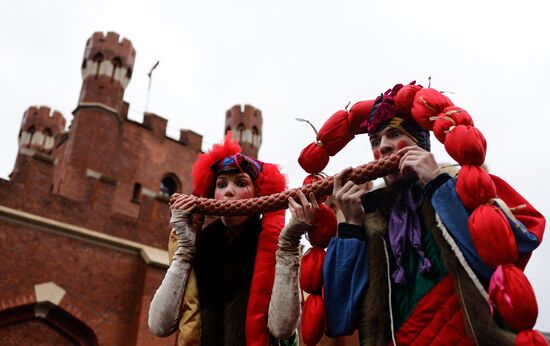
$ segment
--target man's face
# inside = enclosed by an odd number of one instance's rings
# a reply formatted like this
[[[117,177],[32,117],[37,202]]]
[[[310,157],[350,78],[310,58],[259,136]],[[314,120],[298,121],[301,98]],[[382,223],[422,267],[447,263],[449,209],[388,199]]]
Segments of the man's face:
[[[377,133],[371,136],[370,137],[371,148],[375,159],[377,159],[388,156],[407,146],[414,146],[418,144],[410,137],[399,129],[391,127],[386,127]],[[401,173],[394,173],[383,177],[387,185],[388,185],[394,182],[401,177]]]

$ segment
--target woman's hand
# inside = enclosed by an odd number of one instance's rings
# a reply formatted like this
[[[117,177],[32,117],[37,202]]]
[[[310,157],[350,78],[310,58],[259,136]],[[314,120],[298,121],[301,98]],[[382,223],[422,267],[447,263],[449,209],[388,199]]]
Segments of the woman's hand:
[[[180,237],[185,235],[185,238],[193,238],[193,245],[194,243],[193,218],[192,213],[196,206],[197,197],[192,195],[184,195],[176,193],[171,196],[169,204],[171,212],[171,217],[170,222],[177,236]]]
[[[196,203],[197,197],[192,195],[185,195],[177,193],[175,193],[170,197],[170,201],[169,203],[170,209],[176,209],[191,213],[196,206]]]
[[[314,194],[312,193],[309,194],[309,202],[303,192],[298,189],[297,196],[300,202],[299,204],[296,200],[291,197],[288,198],[289,203],[289,207],[292,217],[297,220],[310,225],[314,225],[316,215],[319,207]]]

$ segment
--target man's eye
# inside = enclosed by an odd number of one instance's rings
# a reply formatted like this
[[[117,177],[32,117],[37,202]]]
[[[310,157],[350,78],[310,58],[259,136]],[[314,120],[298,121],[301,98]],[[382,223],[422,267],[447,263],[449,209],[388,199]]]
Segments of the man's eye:
[[[237,186],[242,187],[246,187],[248,184],[246,180],[241,180],[237,182]]]
[[[223,188],[227,186],[227,184],[225,182],[221,181],[220,180],[217,184],[218,189],[219,188]]]
[[[395,131],[391,133],[391,137],[394,138],[396,138],[400,136],[401,134],[401,132],[397,131]]]

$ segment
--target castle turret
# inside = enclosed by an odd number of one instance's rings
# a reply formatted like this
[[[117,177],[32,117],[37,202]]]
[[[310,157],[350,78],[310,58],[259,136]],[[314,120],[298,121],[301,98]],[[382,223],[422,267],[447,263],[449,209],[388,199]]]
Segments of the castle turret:
[[[37,186],[41,188],[49,189],[52,183],[52,178],[54,171],[56,141],[64,132],[66,121],[62,114],[56,110],[52,112],[49,107],[41,106],[39,107],[33,106],[28,108],[24,114],[19,134],[19,149],[14,168],[10,176],[10,180],[15,181],[26,181],[27,186]]]
[[[235,105],[226,112],[225,133],[232,130],[233,136],[233,140],[237,141],[241,147],[243,154],[256,158],[258,157],[258,153],[262,142],[262,114],[260,110],[250,105],[244,105],[244,109],[241,105]]]
[[[63,133],[65,127],[66,121],[62,114],[54,109],[53,113],[50,108],[43,106],[40,107],[30,106],[24,114],[19,135],[19,148],[26,148],[47,154],[51,154],[54,147],[55,139],[59,134]]]
[[[131,79],[133,66],[136,54],[131,42],[127,39],[121,39],[117,33],[109,32],[105,35],[101,32],[96,32],[88,40],[86,44],[82,66],[82,73],[83,83],[79,102],[79,106],[95,104],[100,104],[115,110],[123,116],[127,115],[124,110],[123,99],[124,91]]]
[[[73,111],[74,116],[66,143],[64,158],[57,169],[64,174],[57,175],[53,190],[65,196],[75,199],[83,199],[85,192],[82,187],[86,179],[91,173],[105,177],[107,181],[117,184],[115,178],[117,170],[116,157],[122,142],[122,127],[127,118],[128,103],[123,101],[124,91],[129,82],[136,54],[131,42],[126,39],[121,39],[117,33],[111,32],[105,34],[101,32],[96,32],[87,40],[82,67],[83,82],[78,107]]]

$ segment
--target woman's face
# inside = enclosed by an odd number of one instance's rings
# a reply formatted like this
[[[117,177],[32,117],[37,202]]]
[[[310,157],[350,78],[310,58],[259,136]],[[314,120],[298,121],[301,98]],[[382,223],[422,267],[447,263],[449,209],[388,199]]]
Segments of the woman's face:
[[[214,199],[226,199],[230,200],[239,199],[243,199],[255,197],[255,187],[253,181],[247,173],[237,173],[235,174],[220,174],[217,178],[215,184]],[[233,228],[241,226],[248,220],[249,216],[232,216],[230,217],[222,216],[221,219],[224,225],[229,228]]]

